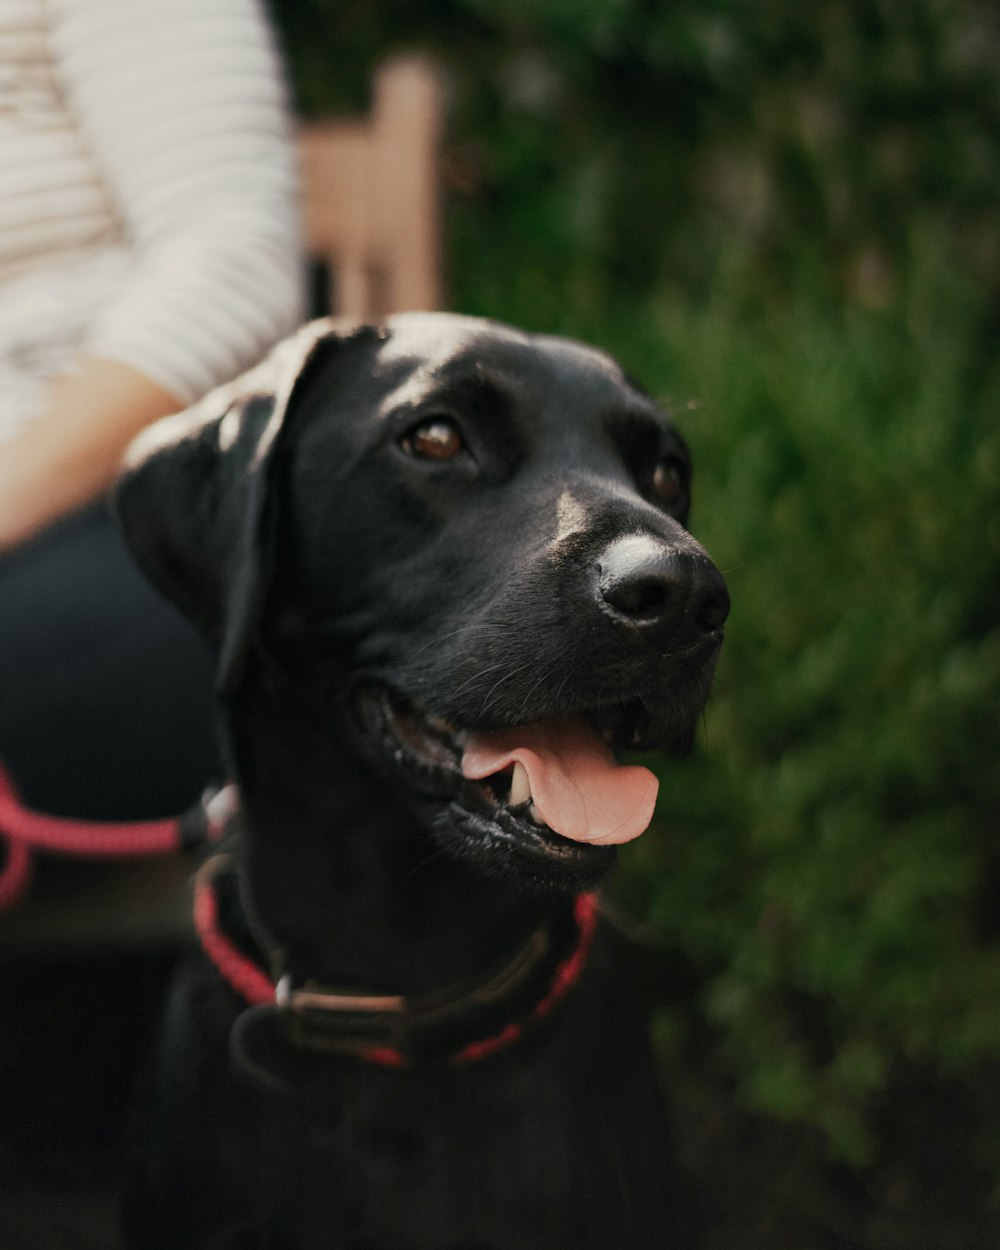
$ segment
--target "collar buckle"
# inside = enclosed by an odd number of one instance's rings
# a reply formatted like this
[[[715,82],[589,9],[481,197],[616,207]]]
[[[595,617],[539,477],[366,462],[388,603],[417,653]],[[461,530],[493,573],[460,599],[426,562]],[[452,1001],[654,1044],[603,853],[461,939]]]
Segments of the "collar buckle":
[[[294,1044],[310,1049],[339,1053],[357,1054],[375,1047],[398,1045],[406,1025],[408,1006],[405,996],[370,994],[332,989],[309,980],[297,987],[290,972],[285,971],[276,979],[275,1004],[286,1020],[290,1039]]]

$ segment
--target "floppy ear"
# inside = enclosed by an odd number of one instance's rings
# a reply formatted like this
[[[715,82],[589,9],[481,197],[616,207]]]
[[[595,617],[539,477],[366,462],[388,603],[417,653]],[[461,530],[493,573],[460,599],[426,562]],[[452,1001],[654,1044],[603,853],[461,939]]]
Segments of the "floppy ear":
[[[114,495],[114,505],[134,555],[152,581],[200,628],[218,652],[217,690],[224,697],[233,696],[270,582],[276,537],[275,471],[291,405],[335,346],[363,332],[376,333],[368,326],[345,332],[329,319],[307,325],[250,372],[210,394],[192,408],[149,426],[130,446]]]

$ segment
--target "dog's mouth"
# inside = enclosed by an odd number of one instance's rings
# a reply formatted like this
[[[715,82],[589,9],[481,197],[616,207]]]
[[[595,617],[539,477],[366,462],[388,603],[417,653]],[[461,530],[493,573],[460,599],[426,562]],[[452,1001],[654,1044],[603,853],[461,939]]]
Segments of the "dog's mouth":
[[[357,705],[368,740],[382,757],[404,772],[417,798],[433,805],[430,825],[440,842],[451,852],[488,872],[514,871],[549,883],[579,887],[595,883],[611,866],[617,846],[642,834],[652,816],[658,782],[646,767],[617,763],[616,751],[652,748],[660,743],[652,720],[640,699],[630,700],[536,723],[498,729],[463,728],[417,707],[412,701],[383,686],[366,685],[359,690]]]

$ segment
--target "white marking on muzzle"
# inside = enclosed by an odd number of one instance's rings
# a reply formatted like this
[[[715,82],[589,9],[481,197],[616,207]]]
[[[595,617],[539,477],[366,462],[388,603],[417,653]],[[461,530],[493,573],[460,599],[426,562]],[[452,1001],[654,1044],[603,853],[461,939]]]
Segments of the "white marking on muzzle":
[[[557,502],[556,517],[556,530],[553,540],[553,545],[560,543],[570,535],[585,527],[587,519],[587,510],[568,489],[563,491]]]

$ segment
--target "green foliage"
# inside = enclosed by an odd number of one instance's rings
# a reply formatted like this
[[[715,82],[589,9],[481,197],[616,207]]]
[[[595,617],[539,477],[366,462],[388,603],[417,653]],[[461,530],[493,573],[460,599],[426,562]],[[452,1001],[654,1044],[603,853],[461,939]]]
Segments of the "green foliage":
[[[624,854],[618,894],[698,974],[698,1008],[717,1040],[705,1056],[754,1109],[823,1128],[842,1156],[859,1161],[875,1152],[871,1113],[904,1063],[961,1077],[1000,1059],[1000,542],[996,316],[1000,279],[1000,83],[995,9],[983,0],[816,0],[677,0],[531,0],[275,0],[302,107],[311,112],[361,105],[372,64],[391,47],[421,43],[437,51],[451,82],[448,263],[452,306],[602,343],[676,409],[697,461],[695,529],[727,573],[735,604],[716,693],[695,758],[665,766],[659,830]],[[667,1014],[661,1035],[677,1044],[685,1025]],[[1000,1136],[979,1143],[996,1174]]]
[[[696,529],[726,571],[735,603],[715,700],[705,720],[705,751],[692,761],[665,767],[661,834],[637,844],[620,887],[672,946],[686,952],[705,977],[704,1009],[721,1030],[727,1057],[750,1104],[776,1115],[814,1119],[851,1158],[870,1150],[866,1111],[894,1066],[905,1060],[958,1071],[999,1055],[1000,1017],[996,871],[1000,725],[1000,515],[1000,440],[995,421],[996,373],[978,359],[975,333],[981,314],[974,292],[940,272],[914,273],[897,308],[829,310],[806,299],[755,318],[733,318],[733,298],[724,281],[706,307],[671,299],[656,307],[664,387],[697,400],[682,416],[700,472]]]
[[[373,63],[393,47],[422,45],[434,50],[450,76],[452,128],[446,171],[453,187],[451,273],[454,305],[493,312],[525,308],[546,325],[573,306],[597,313],[624,292],[643,298],[668,281],[703,290],[720,256],[737,244],[758,260],[756,279],[766,296],[800,286],[805,259],[831,290],[878,304],[892,299],[913,258],[913,227],[934,229],[947,262],[995,286],[1000,282],[1000,87],[995,13],[986,0],[815,0],[677,0],[669,5],[647,0],[508,0],[272,0],[291,61],[300,107],[311,113],[361,106]]]

